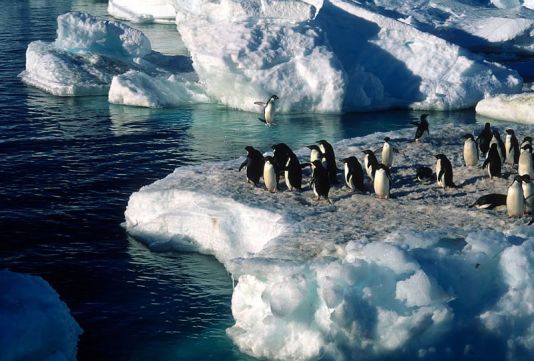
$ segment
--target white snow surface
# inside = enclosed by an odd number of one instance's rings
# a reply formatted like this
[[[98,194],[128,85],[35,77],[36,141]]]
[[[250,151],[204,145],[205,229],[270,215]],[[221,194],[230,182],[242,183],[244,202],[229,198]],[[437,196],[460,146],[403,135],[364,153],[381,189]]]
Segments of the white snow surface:
[[[476,105],[476,112],[481,115],[496,119],[529,124],[534,124],[534,92],[511,95],[500,95],[483,99]]]
[[[161,23],[165,24],[174,23],[176,14],[176,10],[174,6],[174,1],[170,0],[109,0],[108,5],[108,13],[117,19],[126,20],[136,23]]]
[[[468,208],[480,195],[506,192],[510,179],[490,179],[484,169],[462,166],[463,133],[475,131],[473,126],[431,128],[431,137],[424,143],[413,143],[413,129],[344,140],[334,144],[337,160],[355,154],[361,161],[363,150],[380,148],[384,136],[389,136],[399,150],[394,161],[392,199],[380,201],[371,194],[350,193],[346,188],[334,187],[329,194],[335,205],[312,200],[312,193],[306,186],[304,192],[288,192],[282,182],[282,191],[273,194],[246,183],[244,173],[236,171],[243,159],[178,168],[172,174],[132,194],[125,213],[127,231],[157,250],[195,250],[216,256],[237,281],[232,298],[232,313],[236,324],[226,331],[242,351],[259,358],[284,360],[333,359],[340,360],[409,359],[440,360],[495,359],[528,360],[534,351],[534,285],[531,276],[534,265],[534,228],[525,225],[529,219],[508,219],[503,211]],[[434,166],[436,153],[444,153],[452,161],[457,189],[444,190],[433,184],[421,184],[415,178],[415,165]],[[520,138],[530,133],[531,128],[516,126],[516,133]],[[296,152],[302,162],[307,161],[309,149]],[[505,175],[513,174],[516,170],[504,168]]]
[[[76,361],[76,356],[78,339],[82,332],[79,326],[70,314],[68,308],[49,284],[40,277],[22,274],[0,269],[0,361],[33,360],[60,361]]]

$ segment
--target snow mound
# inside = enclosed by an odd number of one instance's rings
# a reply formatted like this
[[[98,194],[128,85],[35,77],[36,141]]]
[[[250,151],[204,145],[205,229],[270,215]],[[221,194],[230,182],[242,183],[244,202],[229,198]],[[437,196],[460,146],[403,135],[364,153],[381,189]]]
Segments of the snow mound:
[[[176,11],[173,5],[174,1],[170,0],[138,0],[134,1],[130,0],[109,0],[107,12],[116,19],[127,20],[136,23],[162,23],[167,24],[174,23],[176,14]]]
[[[4,270],[0,270],[0,361],[29,360],[40,360],[55,361],[76,360],[77,343],[82,330],[70,314],[67,307],[46,281],[39,277],[21,274]]]
[[[534,124],[534,114],[532,110],[534,107],[534,93],[522,93],[524,94],[510,95],[501,95],[484,99],[479,102],[476,107],[476,112],[481,115],[496,119],[529,124]]]
[[[243,159],[179,168],[168,176],[131,195],[125,214],[127,231],[157,250],[194,250],[215,255],[238,282],[232,297],[232,313],[236,324],[226,331],[242,351],[259,358],[278,359],[423,359],[427,360],[505,358],[527,360],[534,351],[534,342],[530,336],[534,327],[533,286],[529,275],[534,264],[534,229],[524,225],[524,219],[508,219],[504,212],[468,208],[479,196],[489,193],[505,193],[510,180],[488,178],[485,170],[475,167],[464,167],[462,158],[463,134],[475,130],[468,127],[448,127],[431,130],[431,139],[422,143],[413,143],[413,129],[344,140],[333,145],[338,159],[354,155],[361,159],[364,149],[377,149],[387,134],[399,150],[394,161],[392,199],[378,200],[369,194],[351,193],[341,186],[333,187],[330,195],[335,205],[314,202],[307,186],[303,192],[280,191],[274,194],[246,183],[244,174],[236,171]],[[415,178],[415,166],[434,166],[436,153],[445,153],[453,164],[456,189],[444,190],[432,184],[421,184]],[[531,128],[517,126],[518,138],[530,133]],[[308,159],[309,149],[296,152],[302,162]],[[309,178],[309,171],[304,178],[305,185]]]
[[[187,5],[178,2],[177,28],[193,59],[193,65],[209,96],[226,105],[243,110],[256,111],[254,101],[268,99],[271,94],[277,94],[280,98],[278,109],[285,112],[324,112],[363,111],[402,107],[407,108],[445,110],[472,107],[485,96],[500,93],[511,93],[520,91],[522,80],[516,73],[496,64],[489,63],[457,46],[388,17],[367,10],[347,1],[331,0],[324,3],[313,20],[307,21],[291,16],[287,20],[283,11],[278,18],[270,18],[261,12],[263,2],[229,1],[218,3],[199,1]],[[284,3],[299,4],[298,0]]]

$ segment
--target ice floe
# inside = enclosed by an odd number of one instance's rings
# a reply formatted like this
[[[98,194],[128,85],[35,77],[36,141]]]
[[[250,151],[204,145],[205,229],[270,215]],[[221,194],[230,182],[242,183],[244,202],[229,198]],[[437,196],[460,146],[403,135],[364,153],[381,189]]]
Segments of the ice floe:
[[[512,121],[521,123],[534,124],[534,92],[511,95],[502,95],[486,98],[480,101],[476,107],[476,112],[481,115],[492,118],[501,120]]]
[[[82,332],[81,328],[73,318],[64,302],[60,300],[59,296],[46,281],[39,277],[12,272],[5,270],[0,270],[0,361],[29,360],[66,361],[76,361],[76,356],[78,339]]]
[[[131,21],[137,23],[162,23],[166,24],[175,22],[176,11],[172,0],[138,0],[134,1],[130,0],[109,0],[108,5],[108,13],[118,19]]]
[[[534,228],[525,225],[529,219],[508,219],[505,213],[499,210],[485,211],[467,207],[480,196],[489,193],[505,193],[510,181],[503,178],[490,180],[483,168],[462,166],[463,133],[476,131],[473,126],[431,128],[429,140],[421,143],[412,142],[414,129],[343,140],[333,145],[338,159],[351,155],[362,158],[364,149],[378,149],[387,134],[398,149],[393,167],[392,200],[378,200],[371,194],[350,193],[346,188],[334,187],[330,193],[335,205],[313,201],[311,191],[291,192],[284,189],[274,194],[246,183],[244,174],[236,171],[243,159],[178,168],[172,174],[132,194],[125,213],[127,231],[157,250],[194,250],[215,255],[237,280],[232,299],[232,313],[236,324],[226,331],[242,351],[257,357],[272,359],[420,359],[431,360],[485,358],[527,360],[534,351],[534,342],[530,337],[534,324],[534,287],[529,277],[534,263]],[[419,165],[434,167],[436,153],[445,153],[453,164],[456,189],[444,190],[433,184],[422,184],[415,179],[415,167]],[[515,133],[521,137],[530,133],[531,128],[518,126]],[[309,157],[308,148],[296,152],[303,162]],[[511,175],[515,169],[505,168],[505,175]]]

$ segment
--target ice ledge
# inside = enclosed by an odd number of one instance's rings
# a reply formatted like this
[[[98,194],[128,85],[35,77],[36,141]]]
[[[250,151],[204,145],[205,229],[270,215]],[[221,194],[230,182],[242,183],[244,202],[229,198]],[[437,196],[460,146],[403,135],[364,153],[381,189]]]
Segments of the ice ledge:
[[[482,100],[476,105],[476,112],[481,115],[492,118],[502,120],[528,124],[534,124],[534,92],[526,93],[512,95],[501,95],[493,97],[489,97]]]

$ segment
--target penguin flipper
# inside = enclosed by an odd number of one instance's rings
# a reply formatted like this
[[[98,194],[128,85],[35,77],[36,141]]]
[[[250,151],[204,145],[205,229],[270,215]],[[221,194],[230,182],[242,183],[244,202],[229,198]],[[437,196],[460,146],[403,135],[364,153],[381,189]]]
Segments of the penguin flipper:
[[[245,167],[248,161],[249,160],[245,160],[240,166],[238,171],[241,171],[243,167]]]
[[[440,171],[437,178],[438,178],[438,181],[441,181],[442,177],[444,174],[444,170],[440,170]]]
[[[267,121],[265,119],[259,118],[258,119],[258,120],[266,124],[267,126]]]
[[[254,103],[254,104],[262,106],[266,106],[266,103],[265,102],[257,101],[255,102]]]
[[[418,126],[420,125],[420,123],[416,121],[413,121],[409,123],[416,126]]]

